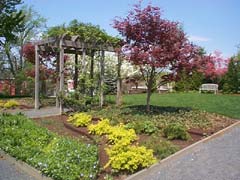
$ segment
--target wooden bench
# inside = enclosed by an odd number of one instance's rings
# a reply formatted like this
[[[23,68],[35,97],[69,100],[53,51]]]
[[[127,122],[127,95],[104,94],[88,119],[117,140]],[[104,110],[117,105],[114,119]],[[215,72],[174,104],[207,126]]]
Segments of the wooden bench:
[[[215,94],[217,94],[218,90],[218,84],[213,84],[207,83],[209,84],[202,84],[199,89],[199,93],[201,93],[203,91],[214,91]]]

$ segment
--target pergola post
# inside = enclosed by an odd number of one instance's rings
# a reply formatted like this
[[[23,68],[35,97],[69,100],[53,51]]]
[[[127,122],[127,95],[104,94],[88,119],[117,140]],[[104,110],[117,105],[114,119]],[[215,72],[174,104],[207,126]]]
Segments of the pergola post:
[[[38,45],[35,45],[35,109],[39,109],[39,58],[38,49]]]
[[[78,55],[76,52],[75,57],[75,64],[74,68],[75,66],[74,75],[74,90],[76,90],[78,85],[78,76],[79,72],[78,61]]]
[[[91,55],[90,70],[90,80],[93,81],[94,71],[94,57],[95,51],[93,50],[91,50]],[[93,93],[94,89],[93,87],[90,87],[90,96],[93,97]]]
[[[59,102],[59,97],[58,99],[59,91],[59,78],[57,75],[56,83],[56,107],[58,108],[60,103]],[[60,65],[59,61],[60,62],[59,56],[60,57],[58,52],[56,59],[57,57],[56,62],[57,60],[56,67],[56,72],[58,75],[59,71],[59,65],[60,67],[59,63]]]
[[[105,68],[104,70],[105,63],[104,65],[105,54],[104,50],[101,50],[100,65],[100,89],[99,87],[100,91],[100,107],[103,107],[104,103],[104,86],[103,88],[104,84],[104,74]]]
[[[117,62],[118,60],[117,69],[117,94],[116,101],[116,105],[119,106],[122,104],[122,86],[121,71],[121,67],[122,63],[119,51],[117,54]]]
[[[60,50],[59,55],[59,74],[60,78],[59,87],[59,93],[62,95],[60,96],[64,95],[64,49],[62,45],[63,44],[63,40],[62,37],[59,44],[60,48],[59,46]],[[59,106],[60,110],[60,114],[62,114],[63,110],[63,104],[62,99],[60,99],[60,103]]]
[[[84,46],[83,44],[82,55],[82,67],[83,65],[82,70],[82,74],[85,74],[86,72],[86,48],[85,50]]]

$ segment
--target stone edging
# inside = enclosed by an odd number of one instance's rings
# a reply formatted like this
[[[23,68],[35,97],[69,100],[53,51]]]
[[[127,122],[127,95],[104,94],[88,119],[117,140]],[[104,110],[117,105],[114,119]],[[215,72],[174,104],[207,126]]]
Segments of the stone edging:
[[[4,159],[9,162],[15,165],[16,167],[30,176],[31,176],[37,180],[52,180],[51,178],[44,176],[46,175],[41,174],[41,172],[31,166],[20,160],[17,160],[6,153],[4,151],[0,150],[0,155],[3,156]]]
[[[176,158],[181,155],[190,151],[196,146],[200,144],[205,143],[212,139],[222,135],[223,134],[230,130],[234,127],[240,125],[240,120],[237,120],[239,121],[227,127],[226,128],[219,131],[214,134],[203,139],[181,150],[171,155],[155,164],[154,164],[148,168],[146,168],[126,178],[126,180],[132,180],[137,179],[138,176],[141,176],[141,174],[145,174],[146,173],[152,169],[157,168],[158,165],[165,163]]]

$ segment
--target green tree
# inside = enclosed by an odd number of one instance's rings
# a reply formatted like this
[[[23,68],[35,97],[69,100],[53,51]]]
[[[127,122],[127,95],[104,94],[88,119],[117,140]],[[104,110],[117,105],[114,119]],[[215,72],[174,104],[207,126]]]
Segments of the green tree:
[[[16,39],[16,37],[15,32],[16,32],[22,28],[23,18],[24,20],[24,15],[21,10],[19,12],[16,8],[17,5],[21,4],[21,0],[1,0],[0,3],[0,46],[2,47],[5,40],[12,41]]]
[[[23,45],[28,41],[35,39],[40,33],[43,29],[42,29],[45,25],[46,20],[42,17],[35,11],[31,7],[23,6],[20,11],[24,16],[21,22],[21,28],[20,28],[15,32],[13,32],[14,39],[7,37],[6,37],[4,41],[1,42],[2,46],[2,50],[5,55],[6,61],[13,76],[14,77],[16,77],[17,72],[23,69],[24,68],[23,59]]]
[[[228,66],[228,70],[224,78],[224,83],[223,88],[224,92],[231,93],[238,93],[238,92],[240,89],[240,52],[238,55],[231,58]]]

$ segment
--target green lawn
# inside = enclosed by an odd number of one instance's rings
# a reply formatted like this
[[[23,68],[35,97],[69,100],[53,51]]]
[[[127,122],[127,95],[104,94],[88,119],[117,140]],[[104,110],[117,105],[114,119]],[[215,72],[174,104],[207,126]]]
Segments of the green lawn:
[[[169,94],[153,94],[151,97],[151,105],[163,106],[180,107],[189,107],[215,113],[224,115],[229,117],[234,118],[240,119],[240,96],[234,95],[219,95],[210,94],[188,93],[171,93]],[[126,105],[144,105],[146,102],[146,94],[133,94],[129,95],[125,95],[123,101],[125,106]]]

